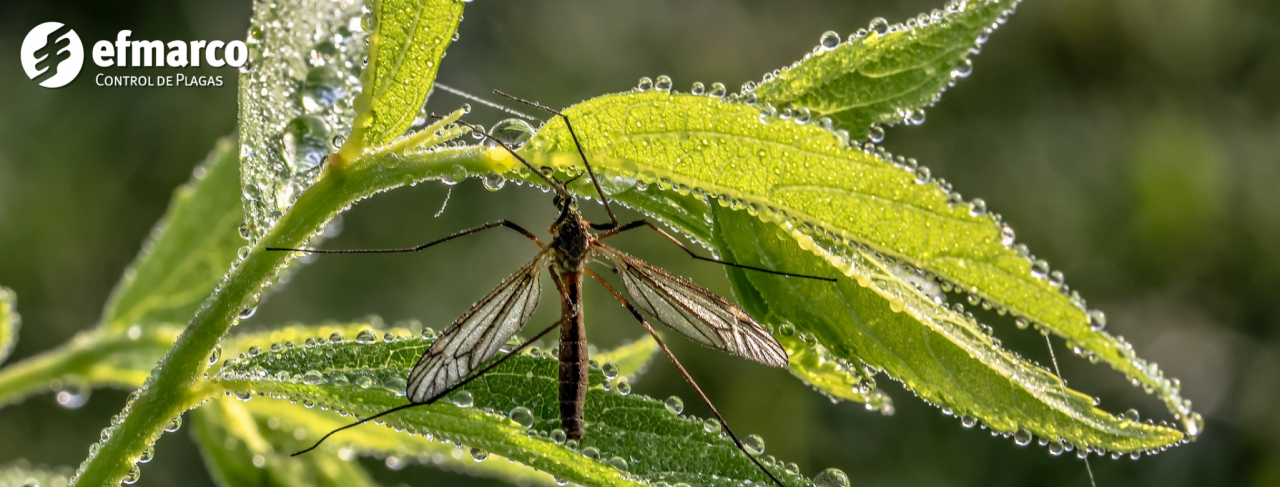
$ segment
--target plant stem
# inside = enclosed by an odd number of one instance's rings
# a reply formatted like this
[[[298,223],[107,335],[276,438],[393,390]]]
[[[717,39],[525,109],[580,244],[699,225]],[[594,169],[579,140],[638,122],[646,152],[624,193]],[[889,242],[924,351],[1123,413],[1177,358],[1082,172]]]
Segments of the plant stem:
[[[135,401],[126,406],[123,421],[84,463],[73,485],[81,486],[116,485],[128,474],[142,451],[159,437],[169,422],[197,402],[191,395],[208,363],[207,358],[219,341],[240,319],[241,310],[257,306],[257,297],[275,279],[294,257],[293,253],[264,251],[265,246],[302,247],[337,214],[361,199],[410,182],[439,177],[447,169],[459,165],[478,172],[488,162],[479,157],[483,149],[467,147],[392,158],[369,155],[354,163],[328,170],[322,178],[301,194],[296,202],[260,240],[245,259],[232,269],[219,290],[209,298],[163,358]]]

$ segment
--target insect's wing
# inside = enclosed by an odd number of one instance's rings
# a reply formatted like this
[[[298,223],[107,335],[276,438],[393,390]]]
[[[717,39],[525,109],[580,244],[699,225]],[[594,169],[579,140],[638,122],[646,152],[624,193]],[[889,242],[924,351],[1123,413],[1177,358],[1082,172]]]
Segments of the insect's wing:
[[[775,367],[787,367],[789,357],[773,336],[742,309],[725,299],[689,281],[605,245],[596,245],[596,252],[610,260],[621,276],[625,287],[635,304],[663,323],[699,343],[751,360]]]
[[[414,403],[424,402],[461,381],[470,373],[495,355],[500,349],[527,321],[535,310],[540,298],[539,272],[549,255],[544,251],[498,286],[443,332],[419,360],[409,375],[406,395]]]

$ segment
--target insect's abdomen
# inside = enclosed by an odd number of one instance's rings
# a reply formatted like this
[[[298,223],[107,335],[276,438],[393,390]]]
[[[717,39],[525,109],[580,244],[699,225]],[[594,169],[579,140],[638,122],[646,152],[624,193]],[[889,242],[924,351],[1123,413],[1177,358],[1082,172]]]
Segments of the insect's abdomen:
[[[566,273],[562,277],[568,297],[563,303],[563,318],[559,346],[559,404],[562,427],[569,439],[580,440],[584,433],[584,424],[583,411],[588,383],[588,369],[589,357],[581,304],[581,293],[582,273]]]

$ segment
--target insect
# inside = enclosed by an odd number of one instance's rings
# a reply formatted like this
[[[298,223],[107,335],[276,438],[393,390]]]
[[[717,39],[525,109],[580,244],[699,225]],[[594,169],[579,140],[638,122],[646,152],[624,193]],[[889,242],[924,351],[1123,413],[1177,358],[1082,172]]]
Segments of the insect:
[[[334,433],[400,410],[432,403],[486,373],[552,331],[559,328],[559,410],[562,428],[568,439],[580,440],[585,433],[584,407],[588,383],[588,347],[582,306],[583,284],[587,276],[599,282],[639,321],[722,425],[735,444],[754,464],[779,486],[784,485],[752,455],[649,323],[646,314],[698,343],[769,366],[787,367],[788,354],[764,327],[735,304],[691,282],[627,254],[605,243],[606,239],[633,229],[650,228],[674,243],[695,259],[776,275],[831,281],[835,279],[782,272],[702,257],[650,221],[643,219],[620,225],[566,115],[543,105],[494,91],[500,95],[559,116],[565,123],[610,221],[599,225],[585,220],[566,184],[537,169],[505,143],[466,121],[460,123],[503,148],[553,189],[558,216],[548,229],[553,238],[546,244],[525,228],[507,220],[488,223],[413,247],[384,249],[323,250],[270,247],[266,250],[334,254],[400,253],[417,252],[445,242],[495,228],[510,228],[533,242],[540,249],[530,261],[506,279],[443,332],[423,354],[408,375],[406,395],[410,402],[339,428],[325,435],[314,446],[293,455],[309,452]],[[528,321],[542,297],[538,276],[544,268],[551,274],[562,304],[560,319],[506,355],[486,365]],[[628,298],[586,265],[601,262],[620,275]]]

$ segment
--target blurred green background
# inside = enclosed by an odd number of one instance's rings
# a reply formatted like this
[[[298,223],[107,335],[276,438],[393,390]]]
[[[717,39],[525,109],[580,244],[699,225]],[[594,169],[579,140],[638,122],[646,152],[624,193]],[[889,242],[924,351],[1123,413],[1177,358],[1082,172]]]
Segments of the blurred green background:
[[[1280,111],[1280,2],[1269,0],[1028,0],[974,60],[974,74],[947,93],[923,126],[891,128],[885,143],[891,151],[917,157],[968,197],[982,197],[1016,227],[1019,240],[1067,274],[1068,282],[1109,315],[1109,327],[1180,380],[1208,424],[1200,440],[1139,461],[1092,458],[1098,486],[1280,485]],[[94,86],[90,65],[69,88],[43,90],[24,76],[17,57],[23,35],[38,23],[54,20],[71,25],[87,43],[129,28],[142,39],[243,39],[251,6],[249,1],[51,2],[12,0],[0,4],[0,257],[0,283],[16,289],[25,324],[13,361],[50,349],[95,322],[108,293],[179,185],[220,136],[234,132],[235,83],[219,88],[103,88]],[[498,88],[557,106],[632,87],[639,77],[669,74],[683,91],[694,81],[739,84],[802,57],[827,29],[847,34],[880,15],[895,21],[941,6],[942,0],[620,2],[583,0],[479,1],[469,4],[460,37],[443,65],[440,81],[479,94]],[[809,475],[833,465],[847,471],[858,486],[1089,486],[1083,462],[964,428],[889,380],[879,381],[895,399],[897,414],[887,418],[850,404],[832,404],[788,375],[674,340],[684,361],[739,432],[762,434],[772,455],[798,463]],[[413,318],[441,329],[531,254],[527,243],[495,233],[421,255],[323,258],[303,269],[242,327],[380,315],[388,322]],[[456,186],[444,214],[434,218],[447,192],[442,185],[417,185],[374,198],[347,213],[333,248],[413,244],[503,216],[541,230],[553,214],[546,195],[521,187],[490,193],[474,180]],[[77,410],[62,409],[49,394],[0,410],[0,464],[24,457],[35,463],[75,466],[125,399],[126,391],[103,390]],[[1071,386],[1099,395],[1112,413],[1136,406],[1146,417],[1167,418],[1162,407],[1111,371],[1071,357],[1058,342],[1058,355]],[[143,470],[141,485],[211,485],[186,431],[161,439],[157,459]],[[725,293],[729,290],[721,269],[690,260],[648,235],[630,237],[621,246]],[[643,334],[603,293],[590,293],[587,302],[592,340],[603,348]],[[652,396],[682,395],[694,414],[706,414],[669,364],[657,363],[635,388]],[[424,466],[391,471],[367,461],[388,484],[451,485],[473,481]],[[997,334],[1029,356],[1047,357],[1041,337],[996,320]],[[431,106],[451,109],[463,100],[437,91]],[[472,119],[491,124],[502,114],[477,107]],[[234,70],[204,70],[231,80]]]

